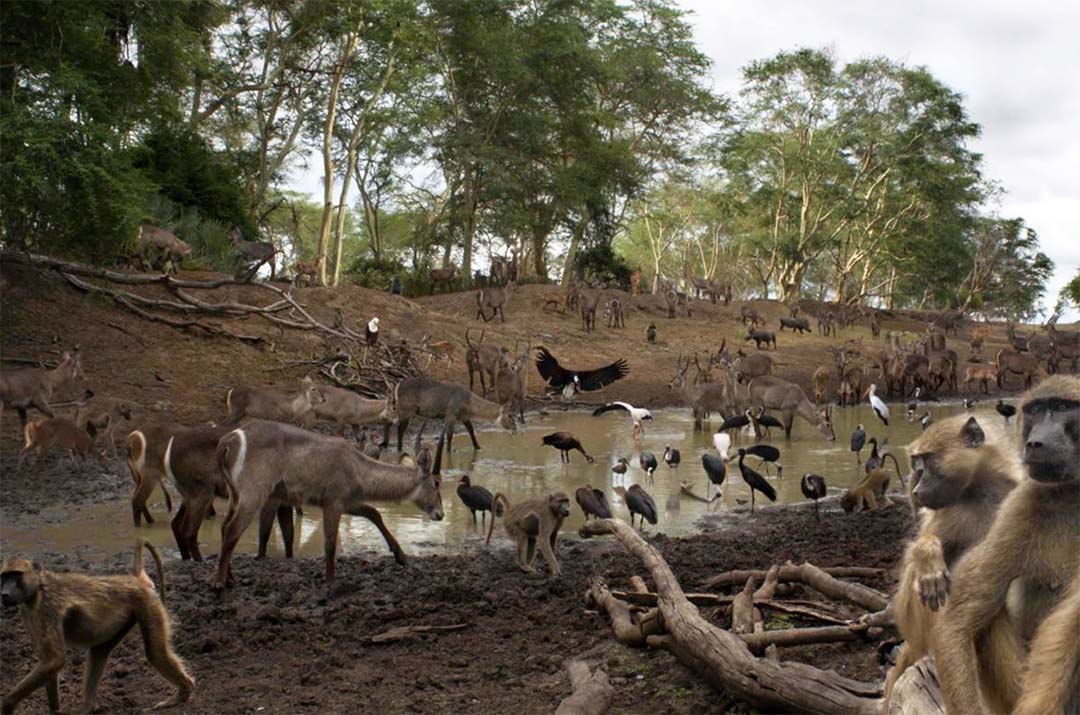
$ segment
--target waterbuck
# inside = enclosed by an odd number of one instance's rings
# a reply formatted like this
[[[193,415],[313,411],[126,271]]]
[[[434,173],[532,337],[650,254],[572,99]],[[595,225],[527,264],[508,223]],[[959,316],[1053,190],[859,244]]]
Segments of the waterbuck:
[[[86,390],[83,400],[78,403],[74,418],[76,425],[82,430],[88,431],[92,428],[96,434],[104,437],[106,452],[112,456],[116,456],[117,450],[115,439],[115,433],[122,420],[132,420],[132,405],[128,402],[117,398],[95,395],[91,390]]]
[[[499,404],[506,405],[511,408],[512,412],[516,412],[521,422],[525,423],[524,412],[524,404],[528,386],[529,358],[531,354],[531,341],[527,341],[527,348],[511,363],[503,363],[496,375],[494,385],[495,398]],[[516,350],[520,341],[516,341],[515,346]]]
[[[831,419],[831,414],[828,408],[817,408],[809,400],[799,386],[781,378],[773,376],[763,376],[751,380],[748,385],[749,398],[754,405],[781,412],[783,416],[783,424],[786,437],[790,439],[794,417],[797,415],[816,427],[830,441],[835,440]]]
[[[476,295],[478,308],[477,317],[483,319],[485,323],[495,318],[497,314],[501,317],[501,321],[505,323],[504,309],[513,291],[514,283],[510,283],[505,286],[492,286],[480,289]],[[490,318],[485,313],[489,307],[492,311]]]
[[[59,365],[51,370],[40,368],[20,368],[0,370],[0,416],[5,408],[15,408],[19,415],[21,426],[25,428],[27,421],[27,408],[32,407],[49,417],[55,416],[48,404],[56,391],[67,384],[76,380],[82,375],[80,359],[78,355],[65,352]]]
[[[487,375],[489,385],[494,386],[496,374],[504,367],[508,365],[509,361],[505,350],[491,344],[484,345],[485,331],[481,332],[480,338],[476,346],[471,342],[470,329],[466,328],[465,336],[466,344],[466,363],[469,374],[469,387],[470,391],[474,389],[474,374],[479,374],[481,385],[481,394],[486,396],[488,387],[484,379]]]
[[[92,425],[89,432],[78,427],[72,420],[62,417],[50,417],[52,418],[33,420],[24,426],[24,446],[19,453],[15,471],[19,471],[27,455],[33,450],[37,450],[36,466],[40,468],[47,453],[55,446],[67,452],[74,465],[76,455],[83,463],[88,456],[93,456],[102,466],[106,465],[104,457],[94,446]]]
[[[322,508],[327,581],[335,579],[338,532],[342,514],[352,514],[382,522],[370,502],[410,500],[434,521],[441,521],[444,515],[439,478],[431,473],[431,455],[426,448],[418,453],[415,466],[402,466],[383,463],[365,456],[342,438],[318,434],[290,425],[261,420],[255,420],[226,434],[217,445],[217,461],[229,492],[229,512],[222,526],[222,545],[213,589],[220,591],[231,583],[231,557],[244,531],[261,512],[292,504],[312,504]],[[404,560],[400,548],[384,524],[381,530],[399,562]]]
[[[417,416],[426,419],[443,419],[443,425],[434,462],[434,473],[439,474],[444,440],[448,453],[452,448],[453,430],[459,422],[464,425],[471,439],[474,449],[481,449],[474,432],[473,418],[494,423],[511,432],[516,432],[516,426],[511,405],[502,405],[488,401],[476,395],[463,385],[455,383],[435,381],[422,377],[412,377],[399,382],[387,402],[387,418],[397,419],[397,449],[401,451],[403,437],[410,420]],[[384,431],[384,444],[389,440],[389,421]]]
[[[311,423],[314,406],[323,403],[325,399],[318,386],[309,378],[305,378],[299,390],[292,393],[286,393],[269,388],[252,388],[246,387],[230,388],[226,395],[226,405],[227,411],[226,424],[235,424],[245,418],[258,418],[307,425]]]
[[[584,332],[590,332],[595,331],[596,312],[600,301],[600,290],[594,289],[590,292],[582,292],[579,300]]]
[[[726,370],[722,374],[722,380],[715,382],[692,384],[687,375],[690,364],[689,357],[684,362],[682,356],[678,356],[677,372],[669,384],[669,388],[679,391],[681,399],[692,411],[695,429],[701,429],[704,420],[712,411],[722,415],[735,413],[741,406],[737,386]]]
[[[142,270],[146,270],[147,263],[155,252],[163,258],[163,269],[167,270],[171,264],[174,273],[178,268],[179,262],[183,259],[191,256],[192,250],[191,246],[178,238],[175,234],[170,231],[156,227],[144,221],[139,227],[136,242],[137,257]]]
[[[445,285],[448,289],[451,283],[455,278],[458,270],[456,266],[451,266],[447,268],[435,269],[430,269],[431,294],[434,294],[436,290],[440,285]]]
[[[276,261],[274,260],[277,250],[272,243],[263,241],[249,241],[244,239],[240,227],[234,227],[229,231],[228,236],[237,257],[237,266],[236,277],[239,278],[246,271],[243,281],[250,281],[262,265],[269,264],[272,280],[276,279]]]
[[[1018,374],[1023,378],[1025,389],[1029,389],[1036,374],[1039,369],[1038,360],[1031,353],[1023,353],[1007,348],[1000,349],[995,358],[995,362],[997,369],[997,385],[999,389],[1003,389],[1009,374]]]
[[[345,437],[345,424],[351,425],[355,439],[359,438],[362,426],[381,421],[386,405],[385,399],[373,399],[365,398],[351,390],[327,385],[315,385],[323,400],[313,402],[312,408],[317,418],[335,422],[339,436]]]

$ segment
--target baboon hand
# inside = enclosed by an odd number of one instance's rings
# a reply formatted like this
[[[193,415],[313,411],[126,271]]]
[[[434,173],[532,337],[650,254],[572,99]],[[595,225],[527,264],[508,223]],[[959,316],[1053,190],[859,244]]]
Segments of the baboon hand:
[[[916,582],[916,589],[922,603],[934,611],[944,606],[948,594],[950,583],[950,575],[948,569],[942,569],[919,577]]]

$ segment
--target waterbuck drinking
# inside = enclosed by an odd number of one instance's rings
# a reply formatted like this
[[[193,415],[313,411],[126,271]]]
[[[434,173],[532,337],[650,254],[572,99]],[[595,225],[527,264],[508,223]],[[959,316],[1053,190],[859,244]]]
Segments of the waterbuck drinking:
[[[291,425],[261,420],[255,420],[222,436],[217,448],[217,461],[230,495],[229,511],[222,527],[222,545],[213,589],[220,591],[231,583],[231,557],[244,531],[261,512],[277,511],[281,505],[310,504],[322,508],[327,581],[335,579],[338,532],[342,514],[352,514],[371,519],[380,529],[399,562],[405,560],[399,546],[370,502],[410,500],[436,522],[444,517],[439,478],[431,474],[430,450],[419,451],[415,466],[402,466],[383,463],[363,455],[344,439],[311,432]]]

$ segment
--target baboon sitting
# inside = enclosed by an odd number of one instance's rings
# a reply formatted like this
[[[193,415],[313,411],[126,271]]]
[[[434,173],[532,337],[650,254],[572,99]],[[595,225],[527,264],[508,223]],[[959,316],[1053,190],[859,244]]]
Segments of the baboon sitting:
[[[1000,613],[1007,612],[1022,642],[1044,642],[1041,624],[1070,590],[1080,567],[1080,478],[1080,377],[1052,376],[1025,394],[1021,408],[1023,416],[1022,453],[1026,477],[1003,501],[985,538],[966,555],[956,569],[945,615],[934,631],[934,653],[947,711],[971,713],[998,708],[1008,711],[1013,707],[1015,689],[1008,689],[1005,702],[995,703],[989,686],[1012,686],[1022,675],[1018,671],[991,684],[978,673],[1005,668],[1023,660],[1025,653],[976,650],[976,640]],[[1025,674],[1019,701],[1029,703],[1044,691],[1061,692],[1053,669]],[[1053,656],[1076,663],[1080,642],[1074,636],[1066,649]],[[1073,683],[1074,692],[1061,696],[1065,702],[1076,701],[1078,683]],[[1043,652],[1031,654],[1034,662],[1042,662]]]
[[[170,641],[170,621],[164,606],[165,584],[163,566],[159,555],[152,545],[140,539],[136,544],[133,573],[129,575],[93,576],[82,574],[54,573],[33,562],[19,558],[5,559],[0,577],[0,599],[5,607],[20,606],[26,631],[40,662],[3,698],[2,713],[13,713],[18,704],[39,687],[45,687],[50,711],[59,712],[58,676],[65,662],[67,643],[89,650],[84,683],[83,712],[93,712],[97,705],[97,688],[112,651],[135,625],[139,625],[149,662],[178,689],[172,697],[155,705],[154,709],[176,706],[187,701],[195,685],[184,664],[174,653]],[[141,549],[146,547],[156,563],[161,588],[160,597],[143,568]]]
[[[975,418],[962,415],[936,422],[908,446],[913,470],[908,480],[913,507],[921,512],[920,534],[908,544],[900,572],[900,582],[891,606],[898,628],[905,641],[896,664],[889,674],[885,688],[886,712],[894,683],[906,669],[930,652],[932,630],[948,596],[950,573],[963,554],[985,536],[1001,501],[1013,490],[1020,478],[1019,460],[1004,434],[993,425],[981,426]],[[991,648],[996,643],[1011,644],[1011,630],[1007,618],[1002,618],[982,637],[981,648]],[[985,673],[989,683],[999,680],[995,673]]]
[[[563,574],[554,553],[558,533],[565,518],[569,516],[569,500],[566,494],[559,492],[547,496],[523,501],[513,506],[504,494],[498,492],[493,499],[493,510],[497,511],[500,501],[504,507],[503,522],[508,535],[517,545],[516,563],[523,572],[536,573],[533,564],[537,546],[547,562],[552,576],[559,577]],[[494,517],[489,527],[486,543],[490,543],[495,520]]]

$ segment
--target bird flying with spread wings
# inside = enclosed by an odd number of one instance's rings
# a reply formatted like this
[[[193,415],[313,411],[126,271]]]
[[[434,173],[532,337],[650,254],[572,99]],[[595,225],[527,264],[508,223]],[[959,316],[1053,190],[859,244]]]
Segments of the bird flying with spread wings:
[[[620,359],[609,365],[593,370],[575,370],[564,368],[546,348],[540,346],[536,362],[537,369],[550,388],[561,391],[571,398],[574,393],[598,390],[626,376],[629,371],[625,359]]]

